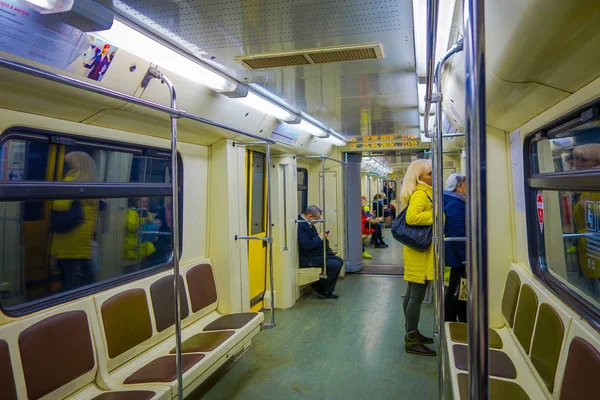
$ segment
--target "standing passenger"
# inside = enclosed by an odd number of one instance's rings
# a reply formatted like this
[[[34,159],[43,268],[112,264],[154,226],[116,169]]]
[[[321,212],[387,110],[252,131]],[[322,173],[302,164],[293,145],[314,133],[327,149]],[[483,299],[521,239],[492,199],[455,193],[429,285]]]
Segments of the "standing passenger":
[[[461,278],[466,278],[466,242],[461,242],[453,241],[445,243],[445,266],[451,267],[450,272],[449,283],[445,297],[445,321],[456,322],[467,322],[466,301],[458,300],[456,296],[460,284]],[[465,237],[466,233],[465,212],[466,177],[457,173],[453,173],[448,177],[444,194],[444,213],[445,217],[444,236],[449,237]]]
[[[435,253],[432,245],[424,252],[405,246],[403,250],[404,260],[404,279],[409,282],[404,299],[403,307],[405,318],[405,352],[428,356],[435,356],[436,352],[423,344],[433,343],[433,339],[422,335],[418,330],[421,308],[429,282],[434,279],[433,253]],[[406,214],[406,223],[415,226],[428,226],[433,224],[432,207],[432,168],[430,160],[416,160],[411,163],[407,170],[401,190],[400,199],[403,207],[408,207]]]
[[[52,242],[51,253],[57,260],[57,265],[61,275],[61,291],[68,291],[94,282],[94,273],[91,262],[93,237],[95,229],[99,206],[99,200],[85,199],[80,201],[82,207],[83,217],[79,224],[67,232],[54,232]],[[65,182],[94,182],[98,181],[95,161],[85,152],[78,151],[69,153],[64,157],[69,169],[63,180]],[[68,212],[74,205],[74,200],[54,200],[52,208],[56,212]]]

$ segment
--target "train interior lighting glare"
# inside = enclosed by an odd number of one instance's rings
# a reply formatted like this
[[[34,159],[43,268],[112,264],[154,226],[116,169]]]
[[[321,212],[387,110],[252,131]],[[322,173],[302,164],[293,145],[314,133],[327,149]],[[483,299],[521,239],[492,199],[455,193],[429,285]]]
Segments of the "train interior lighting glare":
[[[305,119],[302,119],[300,123],[293,125],[297,128],[305,132],[315,136],[323,138],[327,136],[327,132],[322,128],[312,123]]]
[[[426,45],[427,23],[427,0],[413,0],[414,37],[415,44],[416,66],[416,71],[418,76],[426,76]]]
[[[329,138],[328,139],[331,143],[337,146],[344,146],[346,143],[346,141],[336,132],[332,130],[331,129]]]
[[[293,121],[297,117],[293,114],[274,103],[267,100],[259,96],[252,92],[248,92],[248,96],[236,98],[236,100],[261,112],[263,112],[281,121]]]
[[[206,68],[194,61],[186,57],[132,28],[115,19],[112,28],[106,31],[93,32],[93,35],[130,53],[153,63],[157,64],[159,68],[164,68],[190,80],[208,87],[216,91],[232,91],[236,88],[236,83]]]
[[[70,10],[73,6],[74,0],[24,0],[23,3],[24,3],[42,14],[58,13]]]

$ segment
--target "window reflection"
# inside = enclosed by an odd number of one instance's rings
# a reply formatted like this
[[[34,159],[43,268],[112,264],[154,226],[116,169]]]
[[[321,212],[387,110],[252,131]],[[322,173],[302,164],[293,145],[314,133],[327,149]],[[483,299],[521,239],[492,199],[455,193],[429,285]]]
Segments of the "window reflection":
[[[0,302],[3,308],[11,308],[34,301],[57,296],[83,288],[103,283],[127,274],[149,269],[170,262],[172,255],[172,206],[170,197],[144,196],[148,190],[144,183],[171,183],[170,155],[160,150],[142,149],[110,143],[97,143],[82,139],[13,132],[0,145],[0,181],[7,185],[11,181],[48,182],[89,182],[110,191],[111,183],[128,182],[139,190],[139,195],[131,198],[55,199],[51,185],[40,188],[49,196],[44,200],[0,202]]]
[[[546,140],[535,143],[537,162],[534,166],[538,173],[592,170],[600,167],[600,119],[588,123],[570,131],[559,134],[560,137]],[[551,162],[546,161],[551,156]]]
[[[100,199],[43,201],[44,218],[37,221],[26,221],[23,216],[29,202],[0,202],[0,295],[2,306],[8,308],[109,280],[130,273],[168,263],[172,257],[172,205],[169,197],[144,197],[125,199]]]

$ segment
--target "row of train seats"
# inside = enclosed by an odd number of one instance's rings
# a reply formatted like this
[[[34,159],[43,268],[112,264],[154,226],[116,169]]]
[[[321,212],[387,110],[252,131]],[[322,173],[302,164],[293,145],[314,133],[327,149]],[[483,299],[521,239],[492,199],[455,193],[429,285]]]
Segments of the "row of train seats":
[[[172,271],[167,271],[116,288],[4,324],[0,326],[0,397],[5,400],[16,399],[66,398],[81,399],[126,400],[169,399],[177,397],[175,346],[174,288]],[[222,315],[217,312],[218,298],[212,268],[208,262],[182,268],[179,278],[182,289],[180,300],[182,324],[182,360],[184,395],[188,395],[228,360],[240,354],[249,347],[251,338],[259,332],[263,313],[243,313]]]
[[[596,398],[600,392],[600,341],[595,331],[562,303],[535,278],[527,274],[518,265],[513,264],[508,274],[502,302],[502,312],[505,325],[502,329],[489,329],[489,384],[490,399],[572,399],[580,400]],[[450,365],[454,399],[469,399],[467,331],[466,323],[445,323],[448,356]]]

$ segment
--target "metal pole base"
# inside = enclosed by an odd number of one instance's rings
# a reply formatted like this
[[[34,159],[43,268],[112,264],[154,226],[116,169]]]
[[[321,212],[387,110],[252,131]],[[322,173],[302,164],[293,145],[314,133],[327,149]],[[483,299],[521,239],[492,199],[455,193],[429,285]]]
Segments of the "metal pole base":
[[[438,337],[439,336],[439,332],[435,330],[433,332],[433,336],[436,337]]]
[[[261,330],[267,330],[275,328],[276,325],[275,322],[272,322],[268,323],[262,323],[261,326]]]
[[[327,279],[327,275],[321,274],[319,275],[320,279]]]

